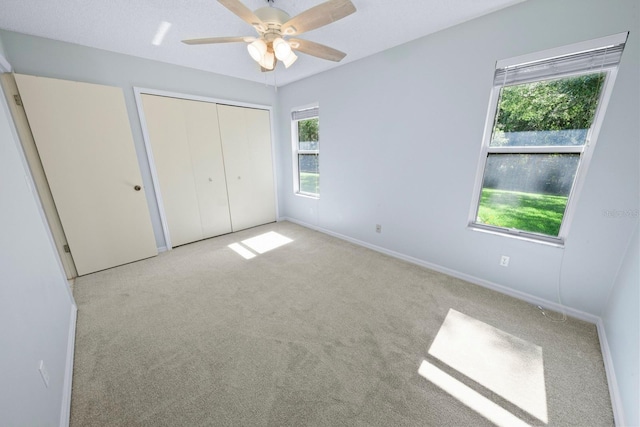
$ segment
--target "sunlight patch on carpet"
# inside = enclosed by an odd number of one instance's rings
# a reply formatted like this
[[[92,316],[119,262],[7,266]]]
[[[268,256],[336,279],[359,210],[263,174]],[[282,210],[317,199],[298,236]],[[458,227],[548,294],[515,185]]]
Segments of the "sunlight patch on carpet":
[[[247,260],[254,258],[258,255],[263,254],[287,244],[293,241],[293,240],[276,232],[272,231],[241,241],[241,242],[228,245],[228,247]]]
[[[259,254],[262,254],[282,246],[289,243],[293,241],[293,240],[278,233],[273,231],[271,231],[249,239],[243,240],[241,243],[253,250]]]
[[[234,243],[229,245],[228,246],[228,247],[247,260],[256,257],[256,254],[255,254],[243,246],[238,243]]]
[[[428,352],[432,356],[438,359],[465,376],[495,393],[545,423],[549,422],[548,418],[542,348],[524,340],[457,311],[450,309]]]
[[[488,399],[469,387],[428,362],[424,360],[419,369],[419,374],[473,410],[498,426],[503,427],[528,427],[529,425],[497,404]]]

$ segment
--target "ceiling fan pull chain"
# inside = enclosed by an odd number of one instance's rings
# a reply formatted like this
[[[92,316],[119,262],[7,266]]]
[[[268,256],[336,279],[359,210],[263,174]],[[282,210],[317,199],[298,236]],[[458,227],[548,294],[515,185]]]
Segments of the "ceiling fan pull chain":
[[[278,90],[277,81],[277,71],[275,68],[273,74],[274,80],[274,86],[275,92],[277,95]]]

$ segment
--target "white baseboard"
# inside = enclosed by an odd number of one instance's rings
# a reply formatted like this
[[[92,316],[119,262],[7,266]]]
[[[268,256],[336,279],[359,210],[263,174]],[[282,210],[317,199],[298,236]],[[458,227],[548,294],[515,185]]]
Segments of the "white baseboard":
[[[551,301],[501,285],[464,273],[460,272],[388,249],[375,245],[310,224],[288,217],[280,217],[279,221],[285,220],[323,233],[390,256],[399,259],[475,284],[513,297],[519,299],[537,306],[539,305],[560,312],[564,312],[570,316],[596,325],[600,319],[600,317],[570,307],[562,306],[555,302]]]
[[[618,426],[626,426],[624,418],[624,411],[618,385],[613,361],[606,334],[604,323],[601,318],[600,318],[596,324],[605,368],[614,417],[615,423]]]
[[[68,340],[67,347],[67,354],[64,379],[60,420],[60,427],[68,427],[70,420],[71,399],[72,391],[73,365],[74,358],[75,340],[77,313],[77,306],[73,303],[71,308]]]

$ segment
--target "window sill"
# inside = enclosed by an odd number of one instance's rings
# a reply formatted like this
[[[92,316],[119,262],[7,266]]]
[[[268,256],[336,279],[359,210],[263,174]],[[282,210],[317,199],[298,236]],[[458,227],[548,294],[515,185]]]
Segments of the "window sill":
[[[564,239],[558,239],[557,241],[553,241],[538,239],[532,236],[524,234],[518,234],[517,232],[511,233],[507,231],[502,231],[496,228],[484,227],[474,223],[470,223],[467,228],[474,231],[491,234],[514,239],[521,240],[544,245],[559,248],[564,248]]]
[[[295,192],[294,195],[299,196],[305,198],[318,200],[321,197],[318,195],[310,194],[299,192]]]

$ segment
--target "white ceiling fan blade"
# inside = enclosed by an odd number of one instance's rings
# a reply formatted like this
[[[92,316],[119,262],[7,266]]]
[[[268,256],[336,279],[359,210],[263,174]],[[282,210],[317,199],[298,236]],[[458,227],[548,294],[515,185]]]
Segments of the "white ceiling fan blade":
[[[281,28],[284,35],[294,35],[303,33],[324,26],[341,19],[355,12],[356,8],[350,0],[329,0],[307,10],[292,18],[283,24]]]
[[[264,27],[262,20],[255,15],[253,11],[248,8],[242,3],[238,0],[218,0],[218,2],[224,6],[229,10],[242,19],[246,22],[255,27],[256,29]]]
[[[292,49],[296,50],[303,53],[323,59],[338,62],[342,60],[346,55],[346,53],[340,51],[330,47],[317,43],[306,40],[298,39],[288,39],[289,43]]]
[[[253,41],[257,38],[253,37],[245,37],[239,36],[241,37],[218,37],[202,38],[194,39],[182,40],[182,42],[189,45],[210,44],[222,43],[245,42],[249,43]]]

